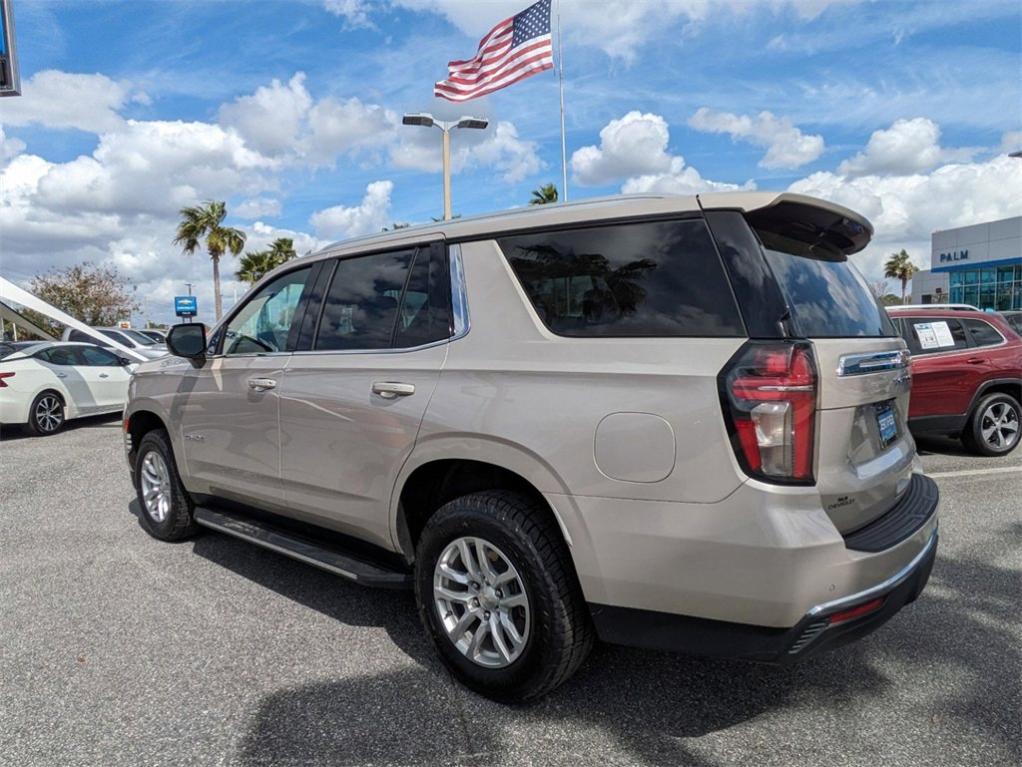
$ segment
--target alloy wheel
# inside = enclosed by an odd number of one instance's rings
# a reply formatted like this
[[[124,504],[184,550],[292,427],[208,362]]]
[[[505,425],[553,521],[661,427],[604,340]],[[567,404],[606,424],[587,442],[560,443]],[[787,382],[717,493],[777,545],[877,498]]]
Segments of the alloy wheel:
[[[523,580],[509,558],[492,543],[477,537],[460,537],[449,543],[438,558],[434,571],[434,603],[449,639],[463,655],[478,665],[489,668],[505,668],[518,659],[525,648],[529,637],[531,614],[528,596]]]
[[[56,396],[47,394],[38,401],[33,416],[40,431],[47,433],[51,433],[59,429],[64,419],[64,411],[63,406]]]
[[[980,431],[985,442],[994,450],[1001,451],[1011,447],[1019,437],[1019,415],[1016,409],[1010,404],[1006,402],[995,402],[985,409],[980,420]]]
[[[144,457],[141,465],[140,482],[144,504],[148,515],[156,522],[164,522],[170,510],[172,495],[169,470],[163,456],[155,450],[151,450]]]

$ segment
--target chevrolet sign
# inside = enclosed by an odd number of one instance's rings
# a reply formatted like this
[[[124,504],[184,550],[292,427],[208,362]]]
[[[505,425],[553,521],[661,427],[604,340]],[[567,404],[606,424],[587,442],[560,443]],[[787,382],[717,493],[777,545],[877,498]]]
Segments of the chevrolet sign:
[[[939,254],[939,263],[949,263],[968,260],[969,258],[969,251],[965,249],[963,250],[958,250]]]

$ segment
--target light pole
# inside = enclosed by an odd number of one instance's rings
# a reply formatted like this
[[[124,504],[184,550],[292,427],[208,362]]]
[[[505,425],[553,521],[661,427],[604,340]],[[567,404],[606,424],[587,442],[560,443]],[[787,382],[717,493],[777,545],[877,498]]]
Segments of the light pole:
[[[488,121],[484,119],[465,116],[456,121],[444,121],[436,120],[431,114],[421,113],[417,114],[405,114],[401,120],[404,125],[427,127],[436,127],[442,131],[443,139],[443,220],[450,220],[452,216],[451,207],[450,136],[450,131],[455,128],[472,129],[485,129],[488,125]]]

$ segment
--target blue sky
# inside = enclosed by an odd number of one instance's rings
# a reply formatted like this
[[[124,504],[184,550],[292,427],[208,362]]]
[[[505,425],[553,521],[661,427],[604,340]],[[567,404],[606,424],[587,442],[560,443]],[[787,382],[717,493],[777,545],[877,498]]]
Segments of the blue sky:
[[[87,259],[115,264],[153,302],[150,314],[168,320],[165,308],[185,279],[208,284],[209,263],[202,256],[184,260],[170,244],[176,207],[189,199],[226,198],[254,248],[283,233],[307,249],[395,221],[425,222],[440,213],[439,133],[395,124],[403,111],[482,115],[492,120],[489,131],[455,133],[454,209],[465,215],[524,204],[537,184],[561,179],[556,78],[551,71],[464,106],[434,101],[431,84],[444,76],[447,59],[469,57],[486,29],[527,4],[502,0],[327,0],[320,2],[19,2],[14,3],[25,96],[0,103],[4,197],[0,211],[0,271],[22,282],[41,271]],[[873,278],[885,253],[903,246],[925,265],[930,230],[1022,213],[1022,163],[1004,156],[1022,145],[1022,15],[1018,2],[936,2],[832,0],[562,0],[571,199],[623,191],[693,191],[730,188],[797,189],[846,203],[873,219],[878,237],[860,265]]]

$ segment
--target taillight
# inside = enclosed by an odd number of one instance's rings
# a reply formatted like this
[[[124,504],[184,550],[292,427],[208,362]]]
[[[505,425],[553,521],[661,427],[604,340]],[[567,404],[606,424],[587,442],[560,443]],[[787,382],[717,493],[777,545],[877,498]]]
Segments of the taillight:
[[[813,482],[814,428],[818,383],[811,345],[807,342],[748,341],[719,375],[724,413],[737,457],[744,471],[751,476],[770,481],[805,484]]]
[[[16,374],[13,372],[0,372],[0,388],[7,388],[8,385],[4,379],[13,377]]]

